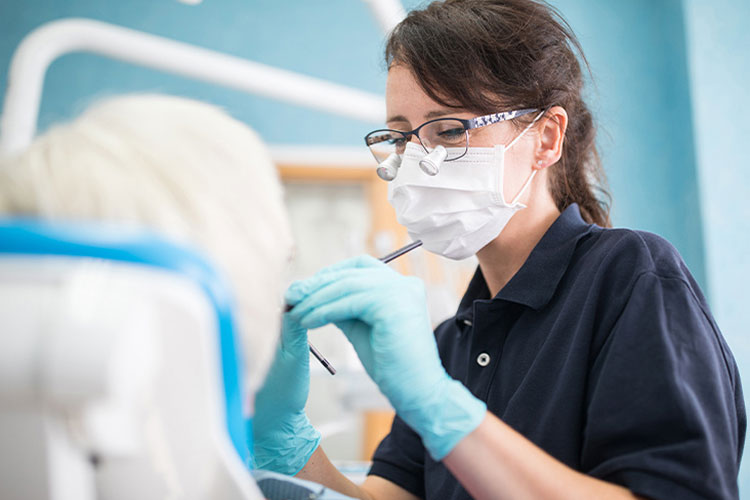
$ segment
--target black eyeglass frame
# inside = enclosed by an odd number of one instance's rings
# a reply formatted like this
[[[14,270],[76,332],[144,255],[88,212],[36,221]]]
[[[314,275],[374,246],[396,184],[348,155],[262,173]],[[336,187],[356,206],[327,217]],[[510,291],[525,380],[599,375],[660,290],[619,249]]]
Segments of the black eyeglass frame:
[[[416,136],[420,144],[426,153],[430,153],[419,135],[419,130],[432,123],[449,120],[462,123],[466,140],[466,144],[465,151],[460,155],[444,161],[453,161],[459,159],[465,155],[468,150],[469,136],[469,130],[478,128],[513,119],[540,110],[536,108],[525,108],[527,109],[516,110],[490,114],[477,117],[470,119],[464,119],[448,117],[442,117],[427,121],[411,131],[402,131],[391,129],[377,129],[367,134],[364,138],[366,144],[377,161],[381,161],[369,147],[377,143],[370,142],[369,138],[374,134],[385,132],[392,132],[402,135],[407,142],[412,135]]]

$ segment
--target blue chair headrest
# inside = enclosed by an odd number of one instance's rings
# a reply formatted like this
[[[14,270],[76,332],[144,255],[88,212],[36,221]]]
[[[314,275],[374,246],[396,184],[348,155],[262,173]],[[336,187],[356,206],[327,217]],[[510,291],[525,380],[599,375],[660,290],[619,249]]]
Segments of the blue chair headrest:
[[[171,242],[151,231],[90,222],[71,222],[45,221],[29,218],[0,219],[0,256],[19,255],[89,257],[154,267],[187,277],[197,284],[205,293],[216,313],[225,397],[227,427],[232,443],[244,462],[250,466],[251,435],[250,422],[245,420],[242,409],[242,366],[239,345],[233,315],[233,297],[227,282],[208,261],[195,250]]]

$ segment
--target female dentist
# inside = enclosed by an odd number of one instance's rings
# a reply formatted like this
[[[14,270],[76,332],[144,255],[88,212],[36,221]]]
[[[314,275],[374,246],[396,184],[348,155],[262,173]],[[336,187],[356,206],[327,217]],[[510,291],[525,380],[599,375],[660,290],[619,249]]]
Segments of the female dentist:
[[[674,247],[656,235],[609,227],[608,207],[600,201],[600,173],[592,117],[582,97],[582,73],[573,48],[581,50],[569,27],[548,5],[532,0],[447,0],[413,12],[391,33],[387,46],[387,129],[374,131],[365,138],[377,160],[400,222],[431,251],[456,260],[476,254],[480,265],[454,317],[431,330],[421,281],[400,275],[372,257],[360,257],[334,265],[290,287],[285,298],[294,309],[285,314],[281,345],[269,379],[256,400],[255,455],[258,466],[316,481],[349,495],[367,499],[543,498],[547,499],[738,498],[737,477],[746,424],[739,376],[733,357],[711,316],[701,292]],[[319,446],[319,435],[303,414],[310,380],[306,330],[330,323],[339,327],[353,345],[364,366],[398,413],[391,431],[376,451],[369,477],[361,486],[354,485],[336,471]]]

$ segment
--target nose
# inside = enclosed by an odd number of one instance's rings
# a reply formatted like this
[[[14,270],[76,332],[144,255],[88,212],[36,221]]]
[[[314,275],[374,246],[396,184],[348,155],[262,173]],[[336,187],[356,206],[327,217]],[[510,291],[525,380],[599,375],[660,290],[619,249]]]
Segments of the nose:
[[[415,144],[421,147],[423,146],[421,141],[419,137],[415,134],[410,134],[408,138],[408,142],[411,143]]]

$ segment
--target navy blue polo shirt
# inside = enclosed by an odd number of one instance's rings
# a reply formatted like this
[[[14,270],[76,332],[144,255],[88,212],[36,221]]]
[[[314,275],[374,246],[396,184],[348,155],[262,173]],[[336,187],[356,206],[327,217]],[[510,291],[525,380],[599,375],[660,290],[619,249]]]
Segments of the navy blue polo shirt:
[[[465,384],[498,417],[561,462],[588,475],[629,488],[635,493],[654,499],[737,499],[737,474],[745,436],[746,419],[741,386],[735,361],[710,313],[703,295],[674,247],[654,234],[624,229],[607,229],[585,223],[576,204],[565,210],[538,243],[520,270],[493,299],[478,269],[454,317],[442,323],[435,332],[441,358],[448,373]],[[443,465],[431,459],[418,436],[397,416],[390,433],[377,448],[370,473],[387,479],[419,497],[430,499],[466,499],[471,497]]]

